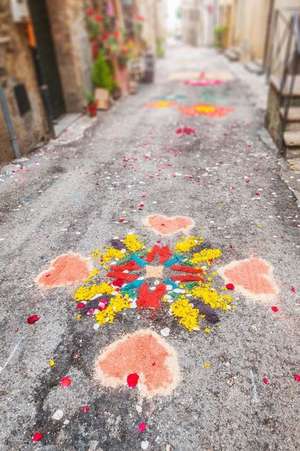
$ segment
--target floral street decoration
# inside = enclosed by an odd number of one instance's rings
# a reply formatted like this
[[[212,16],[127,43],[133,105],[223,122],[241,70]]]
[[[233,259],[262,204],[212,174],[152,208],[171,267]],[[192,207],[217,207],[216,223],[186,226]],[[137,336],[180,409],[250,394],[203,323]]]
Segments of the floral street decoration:
[[[74,296],[77,303],[78,319],[84,316],[92,316],[98,325],[104,326],[113,322],[119,313],[129,309],[150,309],[154,310],[163,309],[177,319],[180,325],[189,331],[200,330],[200,325],[204,320],[204,331],[209,333],[211,329],[206,325],[205,321],[214,324],[219,321],[218,310],[223,311],[229,310],[233,300],[225,286],[220,292],[212,286],[215,273],[210,271],[212,264],[223,255],[220,249],[213,249],[205,247],[203,239],[196,236],[189,236],[177,241],[173,249],[159,242],[148,249],[136,234],[129,234],[123,239],[115,239],[111,241],[111,245],[102,251],[98,249],[93,251],[92,255],[96,267],[82,285],[75,291]]]
[[[146,108],[150,109],[161,110],[173,108],[178,110],[182,115],[190,117],[204,116],[209,117],[215,118],[220,117],[218,118],[224,117],[235,110],[231,107],[226,107],[218,106],[210,104],[198,104],[190,106],[181,105],[176,102],[172,100],[160,99],[161,100],[156,100],[145,105]]]

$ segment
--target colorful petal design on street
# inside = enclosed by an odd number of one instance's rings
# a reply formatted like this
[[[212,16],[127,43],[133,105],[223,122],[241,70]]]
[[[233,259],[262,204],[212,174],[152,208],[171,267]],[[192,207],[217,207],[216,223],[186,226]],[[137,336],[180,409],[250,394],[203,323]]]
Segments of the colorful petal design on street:
[[[195,226],[193,219],[189,217],[185,216],[180,216],[170,217],[163,215],[157,214],[147,216],[144,220],[144,225],[148,227],[157,234],[165,236],[170,236],[176,234],[180,232],[187,233]]]
[[[198,105],[188,106],[182,106],[178,107],[179,110],[183,115],[192,117],[195,116],[204,116],[217,118],[218,117],[223,117],[227,115],[232,112],[233,112],[233,108],[226,107],[222,107],[209,104],[196,104]]]
[[[205,78],[201,79],[194,80],[194,79],[189,80],[185,80],[185,84],[190,86],[199,87],[205,87],[216,86],[220,85],[224,83],[222,80],[216,79],[208,79]]]
[[[77,302],[76,317],[92,316],[98,325],[103,326],[110,324],[116,319],[117,315],[129,309],[148,310],[165,310],[167,315],[171,313],[181,326],[190,331],[199,330],[201,320],[214,324],[220,320],[216,310],[226,311],[230,309],[230,305],[233,300],[224,287],[224,292],[220,293],[212,287],[213,275],[209,270],[212,264],[221,257],[222,253],[220,249],[210,249],[203,246],[203,239],[196,236],[190,236],[180,239],[175,245],[174,249],[159,242],[148,249],[137,235],[130,234],[122,239],[116,239],[111,242],[112,246],[107,248],[103,252],[99,250],[93,251],[94,265],[100,267],[98,271],[86,280],[83,285],[76,290],[74,297]]]
[[[129,387],[138,389],[142,396],[148,398],[159,395],[164,396],[170,395],[179,383],[180,373],[176,351],[162,338],[156,333],[148,328],[125,336],[106,347],[96,361],[95,368],[95,379],[103,386],[116,389],[120,387]],[[134,377],[136,382],[128,384],[128,377],[130,380]]]
[[[167,109],[176,106],[176,104],[174,101],[162,99],[161,100],[157,100],[147,104],[146,107],[146,108],[153,109],[159,109],[157,110],[163,109]]]
[[[235,290],[240,292],[245,296],[255,300],[266,301],[266,302],[274,300],[279,293],[279,289],[274,278],[271,264],[259,257],[251,257],[251,258],[239,261],[234,261],[219,270],[219,272],[226,282],[234,284]]]
[[[64,254],[51,261],[49,268],[38,275],[35,281],[41,288],[52,288],[78,284],[85,280],[89,275],[91,271],[91,264],[88,259],[84,258],[81,255],[69,253],[71,254]]]

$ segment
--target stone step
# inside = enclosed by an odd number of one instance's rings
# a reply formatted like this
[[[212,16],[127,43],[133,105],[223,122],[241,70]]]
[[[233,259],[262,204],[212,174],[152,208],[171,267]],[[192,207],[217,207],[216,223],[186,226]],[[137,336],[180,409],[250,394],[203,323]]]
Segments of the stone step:
[[[286,149],[286,151],[285,155],[286,159],[290,161],[295,160],[299,160],[300,158],[300,147],[296,148],[297,147],[290,147]]]
[[[292,97],[300,97],[300,75],[295,76],[295,81],[293,90],[291,98]],[[281,79],[278,77],[274,75],[270,77],[270,83],[279,93],[280,89],[280,85]],[[290,74],[287,78],[287,79],[283,93],[284,96],[289,96],[290,85],[291,81],[291,76]]]
[[[240,51],[234,48],[230,48],[226,50],[225,55],[229,60],[235,62],[233,61],[238,61],[240,57]]]
[[[289,169],[294,171],[295,173],[300,174],[300,158],[296,158],[289,160],[288,158],[288,165]]]
[[[300,107],[290,107],[289,110],[287,120],[290,122],[299,122],[300,124]],[[284,116],[284,108],[281,108],[280,111],[281,118],[282,117]]]
[[[300,122],[288,122],[286,126],[286,127],[285,131],[288,132],[300,132]]]
[[[288,147],[299,147],[300,149],[300,131],[286,131],[283,136],[285,145]]]
[[[257,75],[261,75],[264,73],[264,69],[262,65],[255,61],[251,61],[246,63],[245,62],[244,67],[251,73],[253,73]]]

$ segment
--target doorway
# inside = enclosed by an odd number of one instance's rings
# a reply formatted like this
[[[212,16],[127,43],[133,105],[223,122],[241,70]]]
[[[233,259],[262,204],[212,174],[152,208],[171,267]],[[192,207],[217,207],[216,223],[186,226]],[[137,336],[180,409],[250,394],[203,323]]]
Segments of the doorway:
[[[32,48],[33,57],[38,81],[41,91],[46,111],[50,122],[54,121],[66,112],[61,81],[56,58],[55,49],[49,19],[46,0],[29,0],[28,3],[36,41],[36,47]]]

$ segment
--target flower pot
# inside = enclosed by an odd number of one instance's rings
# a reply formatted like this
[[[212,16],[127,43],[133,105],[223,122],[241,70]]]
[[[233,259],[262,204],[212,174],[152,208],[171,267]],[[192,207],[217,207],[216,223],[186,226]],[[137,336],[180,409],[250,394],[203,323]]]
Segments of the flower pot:
[[[95,102],[88,104],[87,109],[87,111],[90,117],[96,117],[97,115],[97,103]]]

